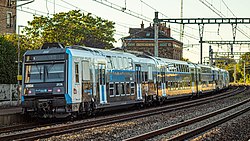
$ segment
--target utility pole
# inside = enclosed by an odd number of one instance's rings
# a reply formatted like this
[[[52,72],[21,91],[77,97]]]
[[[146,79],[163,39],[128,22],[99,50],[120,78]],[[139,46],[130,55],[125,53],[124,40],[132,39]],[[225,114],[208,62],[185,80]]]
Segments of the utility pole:
[[[182,43],[183,39],[183,31],[184,33],[183,26],[185,25],[181,24],[180,25],[180,40]],[[180,16],[182,20],[183,17],[183,0],[181,0],[181,15]]]
[[[226,24],[230,24],[232,25],[233,39],[233,45],[235,42],[236,32],[237,28],[237,24],[250,24],[250,18],[178,18],[174,18],[172,19],[158,19],[158,21],[163,22],[182,24],[182,25],[189,24],[195,24],[199,26],[199,28],[200,42],[199,40],[201,50],[200,51],[200,63],[202,64],[202,52],[203,47],[202,45],[203,41],[203,37],[204,25],[207,24],[219,24],[217,25]]]
[[[18,67],[17,77],[18,87],[18,93],[19,91],[18,96],[18,103],[20,103],[21,95],[20,90],[21,84],[20,86],[21,83],[20,82],[22,79],[22,75],[20,73],[20,62],[21,64],[20,57],[20,37],[19,39],[20,33],[20,27],[24,27],[26,26],[18,25],[18,59],[17,57],[18,61],[17,59]]]
[[[234,65],[234,83],[236,83],[236,78],[237,80],[236,76],[237,78],[236,71],[236,65]]]
[[[155,12],[155,17],[153,21],[154,21],[154,40],[155,44],[154,49],[154,56],[157,57],[158,57],[158,26],[159,22],[158,19],[159,21],[158,16],[158,12]]]
[[[245,80],[246,75],[245,74],[245,65],[246,61],[244,59],[244,86],[246,83],[246,78]]]

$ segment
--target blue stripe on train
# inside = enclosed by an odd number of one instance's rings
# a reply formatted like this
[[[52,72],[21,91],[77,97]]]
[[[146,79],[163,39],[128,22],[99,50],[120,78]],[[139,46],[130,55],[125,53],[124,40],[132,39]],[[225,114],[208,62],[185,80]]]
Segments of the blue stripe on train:
[[[104,86],[102,84],[101,89],[101,93],[102,99],[101,103],[105,103],[106,102],[104,92]]]
[[[67,53],[69,57],[67,58],[69,58],[68,63],[68,75],[67,73],[68,77],[68,94],[65,94],[65,99],[67,104],[72,104],[72,55],[69,49],[66,49],[66,53]]]

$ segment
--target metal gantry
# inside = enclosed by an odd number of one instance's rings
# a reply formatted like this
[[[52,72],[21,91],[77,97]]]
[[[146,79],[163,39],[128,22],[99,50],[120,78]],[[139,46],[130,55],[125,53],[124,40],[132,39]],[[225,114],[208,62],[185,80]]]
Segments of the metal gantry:
[[[187,24],[195,24],[199,26],[199,31],[200,41],[199,41],[201,49],[200,56],[200,63],[202,63],[202,48],[203,48],[202,44],[204,43],[203,39],[204,27],[205,24],[219,24],[217,25],[226,24],[230,24],[232,25],[233,41],[232,41],[234,45],[235,41],[237,25],[240,24],[250,24],[250,18],[182,18],[164,19],[159,19],[158,16],[158,12],[155,12],[154,25],[156,28],[161,22],[170,23],[175,23],[184,25]],[[156,37],[158,34],[155,29],[155,43],[158,41],[158,37]],[[155,52],[157,51],[157,53],[155,53],[155,55],[158,54],[158,51],[159,50],[155,49]],[[157,48],[156,43],[154,47]]]
[[[250,40],[246,41],[248,40],[244,41],[235,41],[223,40],[225,41],[221,40],[223,41],[202,41],[202,43],[215,44],[224,45],[239,44],[246,44],[250,45]]]

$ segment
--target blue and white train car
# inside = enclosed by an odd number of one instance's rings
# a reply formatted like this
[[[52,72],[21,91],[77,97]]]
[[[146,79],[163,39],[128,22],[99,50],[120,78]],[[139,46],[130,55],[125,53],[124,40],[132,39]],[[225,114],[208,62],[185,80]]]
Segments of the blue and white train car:
[[[133,62],[137,60],[136,56],[132,54],[123,52],[101,50],[88,48],[87,47],[71,46],[73,47],[61,48],[51,48],[27,51],[24,56],[23,67],[23,74],[24,78],[22,84],[22,105],[24,112],[39,116],[48,117],[61,117],[71,115],[75,116],[81,113],[90,113],[94,110],[98,110],[111,107],[132,104],[139,104],[143,102],[141,77],[143,70]]]
[[[43,117],[59,117],[76,116],[80,114],[91,114],[95,111],[123,106],[148,104],[157,103],[161,103],[167,99],[172,98],[186,96],[196,96],[202,93],[209,92],[222,89],[227,87],[229,82],[229,76],[227,71],[217,68],[187,62],[150,56],[139,52],[131,52],[106,50],[77,46],[63,47],[57,44],[46,44],[39,50],[33,50],[27,51],[24,55],[23,63],[22,100],[23,111],[34,116]]]

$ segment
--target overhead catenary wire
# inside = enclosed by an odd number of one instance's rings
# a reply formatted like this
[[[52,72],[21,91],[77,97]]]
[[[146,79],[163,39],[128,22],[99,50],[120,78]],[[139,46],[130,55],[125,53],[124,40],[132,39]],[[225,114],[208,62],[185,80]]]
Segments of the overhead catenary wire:
[[[220,17],[222,18],[223,17],[228,17],[226,16],[219,10],[212,5],[214,4],[212,4],[206,0],[198,0],[211,10],[215,13]],[[236,28],[241,34],[250,39],[250,36],[241,29],[239,28],[240,27]]]
[[[47,14],[49,13],[41,11],[34,9],[33,9],[29,7],[25,7],[21,6],[22,7],[18,7],[17,10],[23,12],[37,16],[48,16]],[[88,11],[81,9],[67,2],[65,3],[69,4],[74,7],[84,12],[89,13]],[[70,8],[59,4],[55,4],[56,5],[67,9],[69,10],[73,10]],[[128,28],[128,26],[118,23],[116,23],[116,25],[121,26],[127,28]],[[94,15],[95,17],[99,17],[93,14],[91,15]],[[53,4],[55,3],[53,3],[49,1],[48,2]],[[119,35],[123,35],[121,34],[116,34]],[[54,14],[50,14],[48,15],[52,15]],[[2,19],[4,20],[7,18]],[[44,0],[46,1],[48,0]],[[4,7],[6,7],[5,5]],[[25,9],[27,10],[24,10]]]
[[[113,3],[108,1],[108,0],[103,1],[101,0],[92,0],[94,1],[101,4],[109,7],[114,9],[125,13],[137,18],[142,19],[148,22],[152,23],[153,19],[150,18],[142,15],[143,14],[140,14],[128,9],[129,8],[125,8]]]

